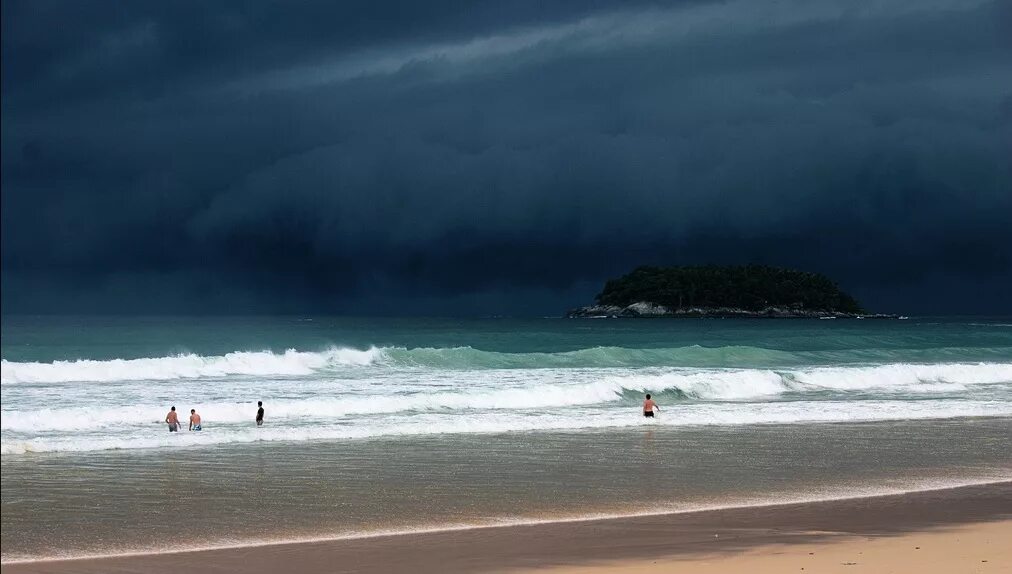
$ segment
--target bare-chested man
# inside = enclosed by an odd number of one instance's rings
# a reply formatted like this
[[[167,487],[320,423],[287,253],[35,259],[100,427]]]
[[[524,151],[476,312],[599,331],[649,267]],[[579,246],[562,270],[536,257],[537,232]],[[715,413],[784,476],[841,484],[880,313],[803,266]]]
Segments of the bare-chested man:
[[[196,413],[195,409],[191,409],[191,412],[189,420],[189,431],[202,431],[201,423],[201,419],[200,415]]]
[[[168,424],[169,432],[177,432],[179,427],[179,423],[177,414],[175,406],[172,406],[165,418],[165,422]]]
[[[645,400],[643,404],[643,412],[644,416],[649,418],[653,418],[655,411],[659,412],[659,408],[656,404],[651,398],[651,394],[646,394]]]

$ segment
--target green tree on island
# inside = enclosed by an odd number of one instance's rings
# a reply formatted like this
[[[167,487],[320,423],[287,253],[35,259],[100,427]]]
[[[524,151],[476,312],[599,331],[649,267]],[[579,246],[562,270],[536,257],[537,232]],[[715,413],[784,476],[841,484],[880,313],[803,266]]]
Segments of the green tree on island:
[[[689,308],[735,308],[751,311],[759,311],[768,307],[780,307],[849,313],[865,313],[859,303],[851,296],[841,291],[833,281],[821,274],[761,265],[729,266],[708,265],[668,267],[642,266],[619,278],[608,281],[596,298],[597,304],[623,307],[638,302],[649,302],[675,310]]]

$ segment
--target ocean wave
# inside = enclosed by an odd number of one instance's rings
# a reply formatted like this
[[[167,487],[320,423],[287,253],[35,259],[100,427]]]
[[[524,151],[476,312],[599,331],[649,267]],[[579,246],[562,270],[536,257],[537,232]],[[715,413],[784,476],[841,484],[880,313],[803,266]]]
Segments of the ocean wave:
[[[873,391],[888,394],[917,394],[950,393],[964,391],[970,386],[1012,382],[1012,363],[960,363],[927,365],[898,363],[890,365],[818,367],[798,369],[729,369],[688,371],[682,370],[663,373],[635,373],[620,377],[622,387],[637,397],[644,392],[676,394],[676,396],[705,400],[746,400],[792,393],[802,394],[823,391],[842,393],[854,391]]]
[[[972,386],[1012,382],[1012,364],[980,363],[927,365],[901,364],[860,367],[826,367],[784,370],[760,369],[642,369],[625,371],[607,370],[555,371],[549,379],[517,376],[515,371],[493,371],[490,376],[472,372],[458,378],[428,380],[410,379],[397,388],[390,382],[361,381],[294,389],[278,387],[269,392],[283,395],[269,401],[271,419],[297,421],[325,421],[375,413],[396,413],[414,411],[445,411],[467,416],[469,412],[496,410],[558,409],[576,406],[632,406],[648,392],[663,402],[692,401],[769,401],[788,394],[794,399],[831,398],[858,392],[886,396],[927,397],[966,392]],[[19,432],[75,431],[95,427],[94,408],[76,406],[63,408],[5,408],[0,419],[0,430]],[[141,427],[161,422],[167,406],[146,401],[136,405],[108,404],[101,406],[101,418],[118,426]],[[184,412],[192,406],[198,409],[206,421],[224,424],[247,422],[255,410],[254,403],[193,401],[182,406]],[[257,389],[257,395],[261,397],[266,390]]]
[[[974,360],[994,361],[1012,358],[1012,348],[875,349],[857,349],[845,351],[802,351],[792,352],[747,346],[705,347],[694,345],[685,347],[646,349],[618,347],[598,347],[551,353],[514,353],[479,350],[469,346],[444,348],[373,347],[366,349],[335,347],[319,352],[288,350],[282,353],[267,351],[238,351],[219,356],[188,354],[154,358],[36,362],[0,361],[0,384],[53,384],[75,382],[159,381],[237,376],[261,377],[280,376],[308,376],[346,367],[384,366],[389,368],[462,370],[579,368],[693,367],[706,368],[735,367],[772,368],[819,364],[923,362],[928,363]]]
[[[772,364],[797,362],[793,353],[746,346],[732,346],[712,348],[693,346],[677,348],[639,349],[616,347],[596,347],[556,353],[515,353],[487,351],[465,346],[446,348],[371,347],[365,350],[335,347],[319,352],[289,350],[282,353],[268,351],[231,353],[221,356],[180,355],[156,358],[58,361],[50,363],[1,361],[0,366],[0,384],[25,383],[104,382],[143,380],[170,380],[238,375],[255,376],[304,376],[340,367],[378,365],[407,368],[468,369],[634,367],[669,365],[717,366],[740,363]]]
[[[807,386],[836,390],[848,390],[887,389],[908,390],[910,386],[923,389],[937,388],[946,392],[962,389],[967,385],[974,385],[1012,382],[1012,363],[959,363],[925,364],[896,363],[863,367],[820,367],[788,372],[786,376],[793,381]]]
[[[684,365],[702,367],[735,364],[761,364],[796,363],[799,359],[796,353],[750,346],[703,347],[697,344],[685,347],[665,348],[636,348],[601,346],[562,352],[509,353],[479,350],[469,346],[450,348],[384,348],[386,360],[393,365],[451,369],[486,368],[500,369],[533,368],[584,368],[670,366]]]
[[[753,346],[733,345],[717,347],[692,346],[669,348],[634,348],[603,346],[552,353],[510,353],[479,350],[471,347],[437,348],[382,348],[383,354],[380,363],[396,366],[456,369],[591,368],[668,366],[705,367],[784,367],[815,364],[916,362],[937,363],[976,361],[999,361],[1012,359],[1012,347],[987,347],[981,348],[947,347],[924,349],[897,349],[863,348],[834,351],[786,351]]]
[[[51,363],[0,361],[0,384],[21,383],[106,382],[142,380],[166,380],[217,377],[236,375],[259,376],[290,376],[309,375],[322,369],[337,366],[372,365],[384,352],[374,347],[366,350],[343,348],[333,348],[323,352],[302,352],[291,349],[279,354],[270,351],[252,352],[234,352],[219,356],[204,356],[189,354],[155,358],[100,360],[55,361]]]

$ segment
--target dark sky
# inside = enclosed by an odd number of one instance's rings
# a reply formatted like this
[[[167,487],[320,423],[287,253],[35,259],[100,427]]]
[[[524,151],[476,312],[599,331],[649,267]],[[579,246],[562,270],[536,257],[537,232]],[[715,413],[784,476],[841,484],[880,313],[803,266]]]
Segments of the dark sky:
[[[591,300],[603,280],[642,264],[767,263],[827,273],[872,309],[912,313],[1012,313],[1012,2],[964,0],[794,1],[744,0],[661,3],[551,1],[185,2],[3,1],[2,17],[2,306],[4,313],[283,313],[554,314]]]

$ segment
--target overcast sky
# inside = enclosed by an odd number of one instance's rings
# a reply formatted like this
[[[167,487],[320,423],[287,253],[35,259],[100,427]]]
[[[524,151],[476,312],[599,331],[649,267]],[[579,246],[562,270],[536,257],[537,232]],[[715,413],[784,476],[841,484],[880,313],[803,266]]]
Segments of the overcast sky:
[[[874,310],[916,313],[1012,313],[1012,2],[976,0],[584,2],[555,1],[181,2],[3,1],[2,16],[2,304],[3,312],[553,314],[590,301],[604,280],[641,264],[766,263],[824,272]]]

